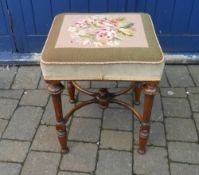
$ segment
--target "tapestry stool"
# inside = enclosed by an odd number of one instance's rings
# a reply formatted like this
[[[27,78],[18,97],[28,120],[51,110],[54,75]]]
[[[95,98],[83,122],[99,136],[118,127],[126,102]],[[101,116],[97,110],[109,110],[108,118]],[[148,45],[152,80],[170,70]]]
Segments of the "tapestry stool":
[[[52,98],[56,119],[56,129],[58,133],[58,138],[61,146],[62,152],[67,153],[69,150],[67,144],[67,138],[66,123],[75,111],[89,104],[96,103],[102,108],[107,108],[110,103],[115,103],[124,107],[133,112],[135,117],[139,120],[141,124],[139,134],[139,146],[138,151],[141,155],[145,153],[145,147],[149,136],[150,124],[150,118],[154,97],[157,92],[157,87],[160,81],[164,67],[164,60],[162,51],[156,36],[151,18],[148,14],[140,13],[104,13],[100,14],[84,13],[65,13],[55,17],[43,50],[40,63],[44,79],[48,85],[48,91]],[[111,92],[106,88],[100,88],[97,92],[92,92],[79,86],[77,82],[82,80],[93,81],[131,81],[129,87],[115,92]],[[138,106],[140,102],[140,94],[144,92],[144,105],[143,114],[141,114],[131,105],[116,98],[114,98],[129,91],[134,92],[135,102]],[[75,103],[75,106],[67,112],[64,116],[62,110],[61,94],[65,88],[62,81],[66,81],[68,93],[71,103]],[[75,97],[75,89],[92,97],[89,101],[78,102]]]

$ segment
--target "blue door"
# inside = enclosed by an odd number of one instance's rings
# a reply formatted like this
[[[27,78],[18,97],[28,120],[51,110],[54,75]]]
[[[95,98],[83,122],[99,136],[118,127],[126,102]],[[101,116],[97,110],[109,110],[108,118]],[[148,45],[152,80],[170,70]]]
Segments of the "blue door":
[[[11,22],[8,9],[7,8],[6,2],[3,0],[1,1],[0,2],[0,51],[4,51],[15,52],[16,50],[15,46],[14,41],[12,30]]]
[[[156,31],[157,34],[164,51],[181,52],[199,52],[199,0],[5,0],[7,3],[7,8],[9,9],[12,23],[12,28],[14,35],[15,43],[17,51],[22,52],[40,52],[45,40],[54,16],[59,13],[66,12],[145,12],[150,13],[154,22]],[[0,35],[7,32],[6,29],[0,29]],[[3,42],[10,42],[8,39]],[[0,50],[2,50],[2,46],[0,46]]]

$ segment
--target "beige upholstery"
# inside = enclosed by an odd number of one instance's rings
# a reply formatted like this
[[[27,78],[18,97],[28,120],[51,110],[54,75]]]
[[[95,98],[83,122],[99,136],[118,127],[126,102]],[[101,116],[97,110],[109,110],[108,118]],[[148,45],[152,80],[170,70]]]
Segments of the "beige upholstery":
[[[164,65],[163,55],[154,31],[150,16],[142,13],[122,13],[112,14],[108,14],[61,14],[55,17],[41,56],[41,66],[44,79],[49,80],[136,80],[140,81],[151,80],[160,81]],[[99,38],[104,34],[112,38]],[[77,29],[76,25],[82,25]],[[113,23],[116,26],[109,26]],[[100,36],[96,36],[99,34],[100,32]]]

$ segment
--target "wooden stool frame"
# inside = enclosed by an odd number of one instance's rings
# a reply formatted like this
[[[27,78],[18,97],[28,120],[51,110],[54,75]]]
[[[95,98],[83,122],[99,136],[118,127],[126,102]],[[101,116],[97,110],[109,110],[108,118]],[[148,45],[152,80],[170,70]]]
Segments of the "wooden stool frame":
[[[56,129],[58,134],[58,138],[60,143],[62,152],[64,153],[68,153],[69,149],[67,145],[67,137],[66,124],[69,119],[75,111],[85,106],[90,104],[95,103],[99,104],[101,108],[107,108],[109,103],[115,103],[127,108],[128,109],[133,112],[141,124],[139,134],[139,146],[138,151],[140,154],[144,154],[146,145],[148,140],[150,128],[150,118],[153,104],[153,100],[155,95],[157,91],[157,86],[159,83],[159,81],[148,81],[140,82],[142,81],[133,82],[125,89],[114,93],[110,93],[107,88],[101,88],[96,92],[91,92],[81,87],[74,81],[67,81],[67,88],[71,103],[76,103],[75,94],[75,89],[83,93],[93,97],[92,99],[85,101],[77,103],[73,108],[68,111],[66,115],[63,115],[62,109],[61,94],[65,88],[63,84],[59,81],[53,80],[47,80],[49,94],[51,95],[54,107],[56,119]],[[135,103],[136,105],[140,104],[140,95],[143,90],[144,96],[144,110],[142,115],[131,105],[123,101],[116,99],[115,97],[123,94],[131,90],[135,91],[134,92]]]

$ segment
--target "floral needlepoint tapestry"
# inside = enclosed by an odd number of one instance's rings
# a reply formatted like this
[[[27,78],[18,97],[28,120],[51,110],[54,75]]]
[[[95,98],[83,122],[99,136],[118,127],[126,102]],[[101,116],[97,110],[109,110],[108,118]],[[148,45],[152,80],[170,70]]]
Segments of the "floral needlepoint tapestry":
[[[98,15],[94,15],[96,16],[91,16],[87,18],[76,21],[73,25],[68,27],[68,31],[71,32],[71,38],[72,36],[71,42],[76,42],[80,43],[84,45],[93,45],[97,47],[108,45],[110,46],[119,45],[120,41],[124,39],[126,37],[133,37],[134,33],[136,30],[134,26],[134,23],[127,21],[125,17],[117,17]]]
[[[61,26],[59,30],[59,35],[56,43],[55,48],[97,48],[118,47],[129,48],[136,47],[140,47],[144,48],[148,47],[148,44],[144,29],[141,15],[137,14],[118,14],[112,13],[114,14],[96,14],[98,15],[90,14],[65,14],[63,17]]]

